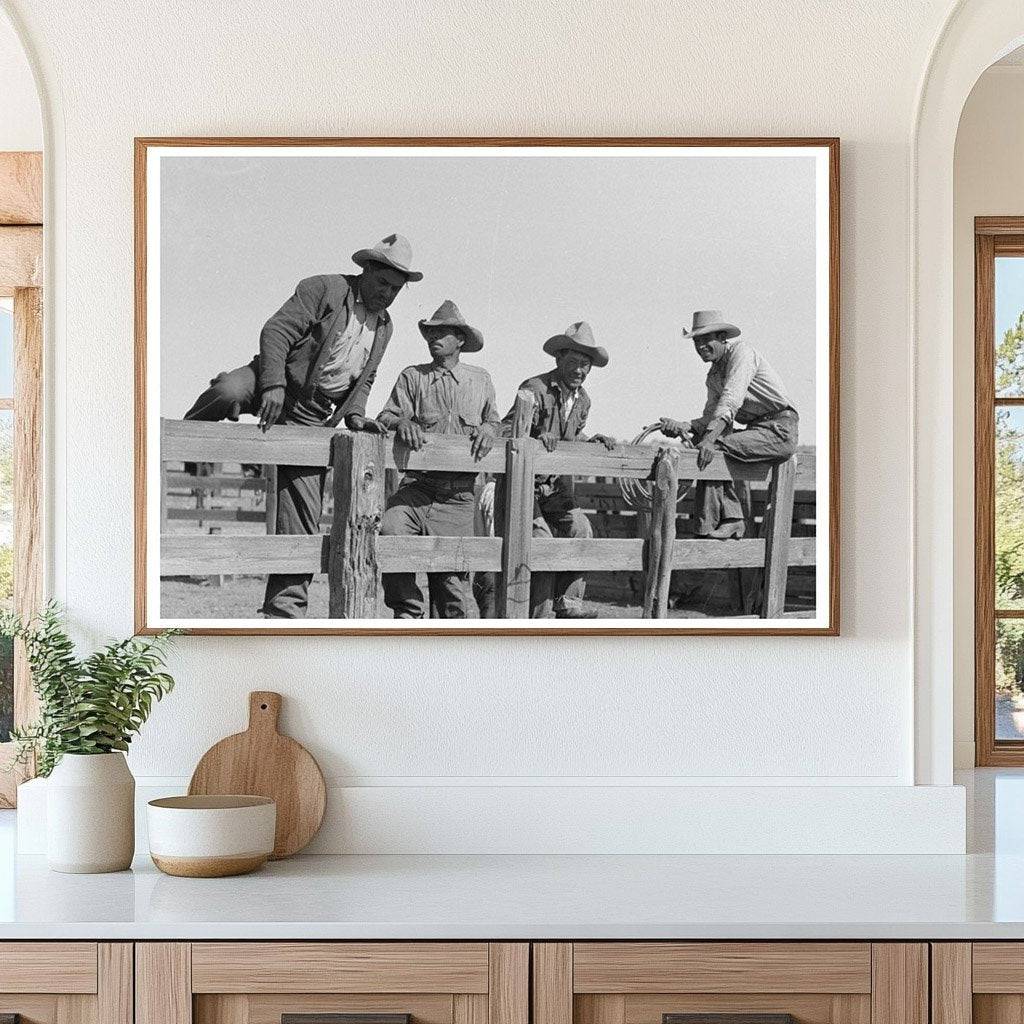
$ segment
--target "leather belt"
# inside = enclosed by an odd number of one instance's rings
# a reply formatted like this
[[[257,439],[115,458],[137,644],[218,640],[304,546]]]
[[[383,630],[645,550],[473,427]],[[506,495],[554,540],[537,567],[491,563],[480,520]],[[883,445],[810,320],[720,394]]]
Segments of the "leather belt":
[[[790,419],[799,420],[799,416],[795,409],[788,407],[779,411],[765,414],[747,421],[746,426],[761,424],[776,419]]]

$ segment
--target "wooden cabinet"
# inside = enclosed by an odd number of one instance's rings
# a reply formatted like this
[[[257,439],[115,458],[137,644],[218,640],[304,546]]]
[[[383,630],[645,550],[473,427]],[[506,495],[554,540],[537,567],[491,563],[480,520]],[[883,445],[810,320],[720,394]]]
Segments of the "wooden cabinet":
[[[130,943],[60,942],[2,942],[0,946],[0,1018],[10,1015],[24,1024],[132,1024],[133,947]]]
[[[977,942],[973,943],[935,943],[931,945],[932,969],[932,1024],[1016,1024],[1024,1019],[1024,942]]]
[[[672,1024],[669,1014],[736,1014],[735,1024],[781,1024],[761,1015],[792,1015],[796,1024],[928,1024],[928,948],[924,943],[645,942],[539,943],[533,946],[533,1024]]]
[[[22,1024],[701,1024],[682,1015],[736,1015],[713,1024],[973,1024],[1019,1024],[1024,1018],[1024,943],[888,943],[852,942],[582,942],[231,942],[0,942],[0,1016],[18,1014]]]
[[[285,1014],[296,1024],[305,1024],[324,1014],[409,1015],[411,1024],[529,1024],[529,947],[527,943],[443,942],[347,943],[287,942],[211,942],[207,943],[139,943],[136,948],[136,1024],[280,1024]]]

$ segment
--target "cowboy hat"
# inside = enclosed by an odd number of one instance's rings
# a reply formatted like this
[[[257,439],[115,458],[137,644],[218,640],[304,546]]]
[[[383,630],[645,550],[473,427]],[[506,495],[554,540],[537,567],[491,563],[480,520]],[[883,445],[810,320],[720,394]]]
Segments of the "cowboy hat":
[[[429,319],[421,319],[418,324],[422,334],[426,337],[428,328],[456,328],[462,331],[465,338],[462,352],[475,352],[481,350],[483,346],[483,336],[481,332],[467,323],[455,303],[446,299]]]
[[[727,338],[735,338],[741,334],[740,329],[734,325],[724,321],[721,311],[717,310],[694,311],[692,328],[689,332],[683,327],[683,337],[694,338],[716,332],[724,332]]]
[[[596,345],[590,325],[582,321],[570,325],[563,333],[552,336],[543,344],[543,352],[556,357],[560,351],[567,350],[576,351],[590,358],[593,365],[597,367],[605,367],[608,363],[608,354],[604,348]]]
[[[371,248],[360,249],[351,256],[356,265],[365,267],[367,263],[378,263],[396,270],[406,275],[409,281],[419,281],[423,276],[421,272],[411,270],[412,254],[411,245],[406,237],[398,234],[390,234]]]

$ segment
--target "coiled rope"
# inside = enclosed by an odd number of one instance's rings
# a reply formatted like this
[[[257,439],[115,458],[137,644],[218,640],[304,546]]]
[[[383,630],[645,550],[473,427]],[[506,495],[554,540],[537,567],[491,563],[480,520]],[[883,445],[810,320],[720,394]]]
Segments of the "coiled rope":
[[[644,512],[651,510],[653,486],[651,481],[632,478],[619,478],[619,485],[622,497],[627,506],[637,511]],[[644,443],[650,435],[660,432],[660,422],[646,426],[630,443],[635,445]],[[694,485],[694,480],[685,481],[680,480],[676,507],[680,507]],[[695,446],[685,440],[681,447],[691,449]]]

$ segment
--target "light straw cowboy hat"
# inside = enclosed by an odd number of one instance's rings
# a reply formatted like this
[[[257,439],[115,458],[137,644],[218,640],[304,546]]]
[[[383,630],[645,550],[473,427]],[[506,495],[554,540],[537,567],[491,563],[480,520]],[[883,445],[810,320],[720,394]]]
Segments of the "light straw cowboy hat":
[[[456,305],[450,300],[445,300],[438,308],[431,318],[419,320],[419,327],[423,336],[427,337],[427,329],[447,327],[461,330],[465,339],[462,352],[475,352],[483,349],[483,336],[481,332],[468,324]]]
[[[590,358],[593,365],[597,367],[606,367],[610,358],[604,348],[596,345],[590,325],[581,321],[571,325],[562,333],[551,337],[543,344],[543,352],[556,357],[558,352],[568,349],[585,355]]]
[[[716,332],[724,332],[727,338],[735,338],[741,334],[740,329],[734,325],[723,320],[722,312],[717,310],[694,311],[692,328],[689,332],[683,328],[683,337],[694,338]]]
[[[382,264],[405,274],[409,281],[418,281],[422,279],[422,273],[411,269],[412,255],[411,244],[406,237],[398,234],[391,234],[372,247],[358,250],[352,256],[353,261],[360,266],[373,262]]]

